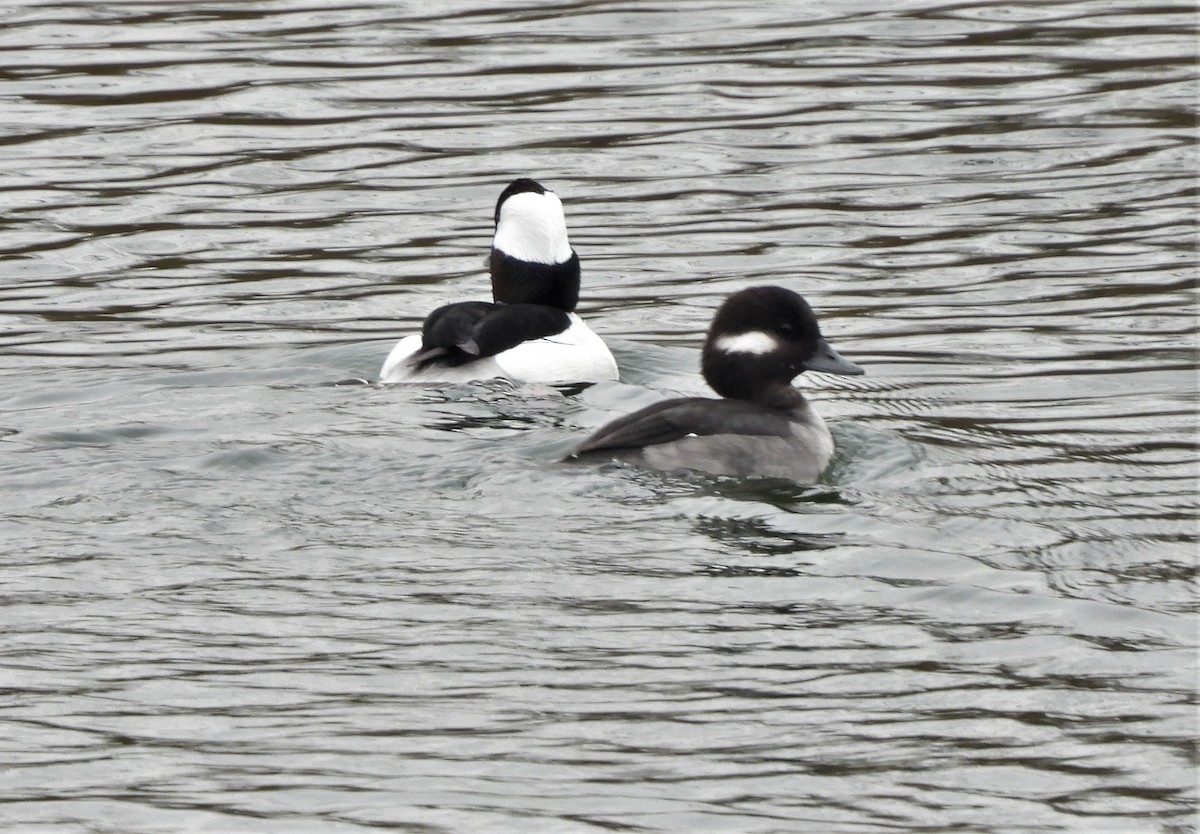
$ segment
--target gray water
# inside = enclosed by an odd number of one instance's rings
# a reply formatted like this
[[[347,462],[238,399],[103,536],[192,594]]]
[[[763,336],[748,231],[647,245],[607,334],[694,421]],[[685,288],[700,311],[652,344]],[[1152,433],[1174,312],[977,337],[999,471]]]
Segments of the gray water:
[[[1196,567],[1195,8],[1188,2],[536,2],[325,0],[95,3],[10,0],[0,8],[0,507],[0,830],[71,832],[1190,832],[1196,819]],[[809,297],[831,341],[869,376],[807,382],[839,445],[832,469],[816,487],[557,463],[564,450],[607,419],[668,395],[702,393],[697,346],[719,300],[752,283],[781,283]],[[623,379],[581,390],[493,383],[440,387],[368,385],[391,344],[439,303],[488,296],[483,268],[498,191],[518,175],[536,176],[561,195],[584,270],[582,313],[615,350]]]

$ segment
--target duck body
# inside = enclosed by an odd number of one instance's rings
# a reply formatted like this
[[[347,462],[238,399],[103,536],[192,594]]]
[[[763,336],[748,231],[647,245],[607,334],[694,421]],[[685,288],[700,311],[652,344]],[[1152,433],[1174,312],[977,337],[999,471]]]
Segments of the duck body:
[[[380,372],[381,382],[458,382],[499,377],[539,383],[596,382],[618,378],[616,362],[601,338],[575,313],[580,287],[580,261],[569,245],[561,200],[532,179],[517,179],[500,195],[495,212],[496,227],[489,262],[494,301],[464,301],[439,307],[425,318],[421,332],[400,340],[386,358]]]
[[[493,354],[481,355],[448,350],[440,361],[423,363],[416,357],[427,352],[421,333],[402,338],[390,352],[381,369],[380,376],[382,382],[436,382],[457,383],[490,378],[503,378],[543,384],[589,383],[618,379],[618,370],[614,358],[602,339],[575,313],[563,314],[568,323],[562,330],[535,338],[522,338],[517,344]],[[488,302],[461,302],[466,305]],[[469,335],[464,341],[471,342]]]
[[[696,397],[669,399],[608,423],[579,445],[568,457],[579,459],[613,459],[665,470],[689,469],[719,475],[784,478],[802,483],[815,482],[833,459],[834,439],[818,413],[791,382],[801,371],[814,370],[847,375],[863,374],[863,369],[841,356],[822,338],[814,314],[800,295],[780,287],[753,287],[730,296],[718,311],[704,344],[701,366],[704,378],[723,399]]]
[[[572,455],[594,457],[599,455],[634,464],[667,471],[690,469],[717,475],[770,477],[810,483],[818,479],[831,460],[834,450],[833,438],[820,416],[797,390],[798,401],[789,407],[770,407],[748,401],[694,397],[673,399],[654,404],[610,423],[582,444]]]

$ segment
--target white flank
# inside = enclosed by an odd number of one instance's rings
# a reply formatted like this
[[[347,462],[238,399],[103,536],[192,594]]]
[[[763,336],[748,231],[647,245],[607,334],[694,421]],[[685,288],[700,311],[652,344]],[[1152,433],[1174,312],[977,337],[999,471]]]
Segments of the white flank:
[[[421,347],[421,336],[415,334],[400,340],[386,359],[380,373],[380,381],[386,383],[409,382],[456,382],[502,377],[529,382],[548,383],[596,382],[619,379],[617,365],[605,343],[573,312],[568,329],[559,334],[524,342],[495,356],[452,367],[433,366],[416,374],[405,361]]]
[[[525,342],[496,356],[495,360],[506,376],[524,381],[547,383],[596,382],[618,379],[618,368],[610,351],[601,338],[587,326],[577,314],[571,313],[569,317],[571,323],[566,331],[543,338]]]
[[[412,378],[412,373],[406,364],[407,360],[422,347],[422,339],[420,334],[415,334],[403,338],[393,347],[386,358],[380,371],[380,381],[384,383],[406,381]]]
[[[524,192],[513,195],[503,202],[492,246],[515,258],[535,263],[555,264],[567,261],[572,253],[568,238],[565,217],[561,201],[552,191],[543,194]]]
[[[774,336],[762,331],[750,331],[734,335],[727,335],[719,337],[714,344],[716,348],[729,353],[745,353],[761,355],[774,351],[778,346],[778,341]]]

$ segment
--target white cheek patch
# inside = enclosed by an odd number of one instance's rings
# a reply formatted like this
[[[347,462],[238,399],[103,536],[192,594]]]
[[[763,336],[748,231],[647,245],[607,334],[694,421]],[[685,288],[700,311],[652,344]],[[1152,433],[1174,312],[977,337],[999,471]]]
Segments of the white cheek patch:
[[[526,261],[547,264],[562,263],[570,259],[572,252],[568,238],[565,218],[561,201],[552,191],[543,193],[523,192],[510,196],[501,206],[500,218],[493,241],[493,246],[514,258]]]
[[[743,333],[721,336],[713,343],[716,348],[728,353],[745,353],[759,355],[770,353],[778,348],[779,342],[774,336],[762,331],[751,331]]]

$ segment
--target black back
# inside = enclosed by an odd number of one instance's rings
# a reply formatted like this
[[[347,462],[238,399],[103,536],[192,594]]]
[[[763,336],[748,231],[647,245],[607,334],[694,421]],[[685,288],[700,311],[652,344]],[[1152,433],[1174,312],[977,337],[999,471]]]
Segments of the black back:
[[[544,305],[526,304],[499,304],[490,302],[470,301],[446,305],[435,310],[427,316],[422,327],[422,347],[407,360],[418,372],[434,364],[456,366],[501,353],[525,341],[536,339],[562,332],[570,326],[570,319],[562,310]]]

